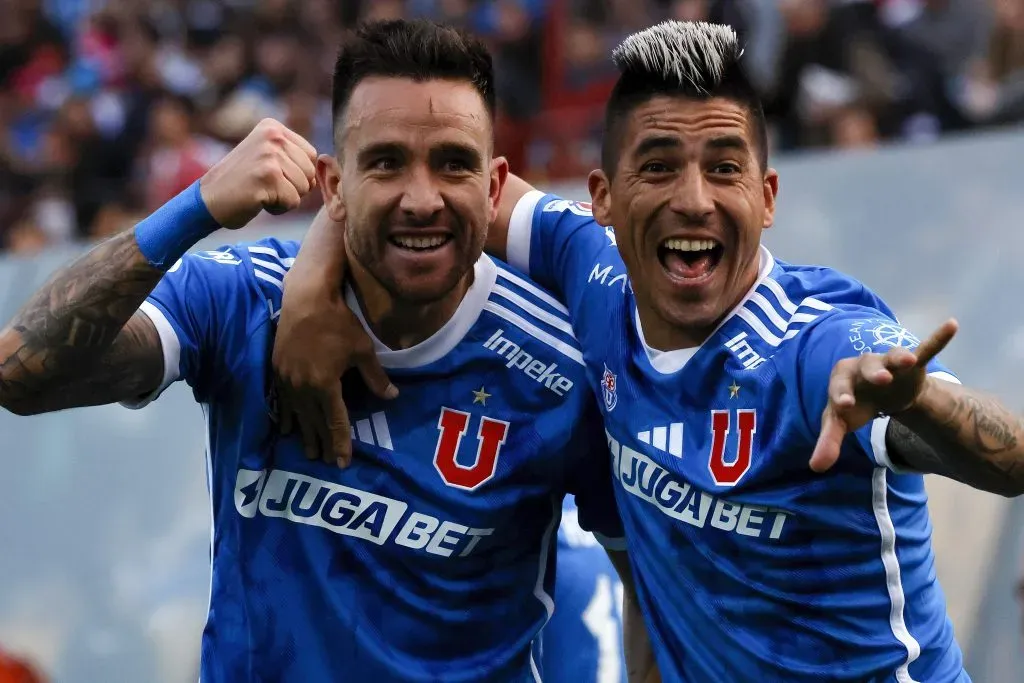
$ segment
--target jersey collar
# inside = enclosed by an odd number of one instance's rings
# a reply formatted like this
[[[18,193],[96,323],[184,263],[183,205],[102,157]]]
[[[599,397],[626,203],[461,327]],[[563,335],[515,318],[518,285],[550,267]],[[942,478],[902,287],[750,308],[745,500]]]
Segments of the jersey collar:
[[[655,349],[648,345],[644,336],[638,311],[634,306],[634,316],[637,333],[652,367],[659,373],[668,375],[676,373],[683,368],[686,364],[703,346],[665,351]],[[775,266],[775,260],[769,251],[764,245],[760,245],[760,266],[758,278],[742,299],[723,319],[707,339],[711,339],[719,329],[727,323],[748,300],[752,294],[772,272]]]
[[[485,253],[474,265],[474,280],[453,316],[434,334],[418,344],[407,349],[392,350],[379,340],[368,325],[352,287],[347,283],[345,293],[347,304],[357,317],[372,340],[381,365],[386,368],[412,368],[424,366],[439,360],[453,350],[463,339],[478,319],[491,293],[497,279],[497,267]]]

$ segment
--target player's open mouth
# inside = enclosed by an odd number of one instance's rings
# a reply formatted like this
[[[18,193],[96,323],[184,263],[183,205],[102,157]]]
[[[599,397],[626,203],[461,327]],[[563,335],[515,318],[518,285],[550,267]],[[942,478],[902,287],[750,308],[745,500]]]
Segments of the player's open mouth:
[[[393,245],[402,249],[408,250],[421,253],[433,251],[439,249],[448,243],[452,239],[452,235],[412,236],[403,236],[393,236],[389,238],[389,242]]]
[[[724,253],[724,247],[714,239],[693,239],[671,238],[663,241],[658,248],[658,258],[668,274],[675,278],[695,284],[710,276],[719,264]]]

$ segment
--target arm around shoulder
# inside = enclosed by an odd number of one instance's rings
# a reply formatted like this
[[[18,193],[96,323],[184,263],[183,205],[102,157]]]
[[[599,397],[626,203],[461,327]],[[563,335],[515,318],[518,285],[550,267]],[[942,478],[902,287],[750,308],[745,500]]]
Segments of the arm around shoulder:
[[[509,261],[511,248],[509,244],[510,235],[517,207],[522,199],[530,193],[536,191],[532,185],[516,175],[510,173],[504,186],[499,204],[496,218],[492,223],[489,230],[485,249],[487,253],[505,261]]]

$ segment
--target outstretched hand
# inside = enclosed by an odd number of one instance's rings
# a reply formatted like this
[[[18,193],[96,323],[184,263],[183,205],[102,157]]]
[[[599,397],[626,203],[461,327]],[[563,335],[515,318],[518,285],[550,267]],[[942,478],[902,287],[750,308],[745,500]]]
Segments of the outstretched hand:
[[[881,414],[892,415],[911,408],[920,395],[926,380],[928,363],[947,346],[958,330],[958,323],[951,318],[944,323],[915,349],[896,347],[884,354],[868,353],[838,361],[832,372],[828,389],[828,401],[822,416],[821,431],[810,461],[810,468],[816,472],[824,472],[833,466],[838,459],[843,441],[846,435],[862,427]]]

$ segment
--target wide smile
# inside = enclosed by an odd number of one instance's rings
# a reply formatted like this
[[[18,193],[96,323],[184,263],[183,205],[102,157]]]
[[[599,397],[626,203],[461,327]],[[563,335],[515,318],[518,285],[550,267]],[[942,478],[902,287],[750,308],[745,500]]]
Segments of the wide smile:
[[[388,238],[389,243],[393,246],[403,250],[419,254],[424,254],[440,250],[454,239],[451,234],[436,234],[434,235],[393,235]]]
[[[659,261],[669,278],[680,285],[693,286],[703,284],[709,280],[719,265],[724,254],[724,247],[718,240],[705,238],[701,239],[669,238],[662,241],[657,250]]]

